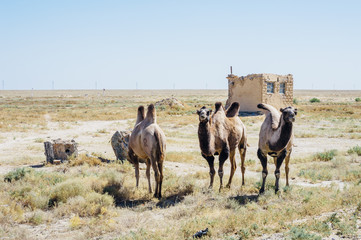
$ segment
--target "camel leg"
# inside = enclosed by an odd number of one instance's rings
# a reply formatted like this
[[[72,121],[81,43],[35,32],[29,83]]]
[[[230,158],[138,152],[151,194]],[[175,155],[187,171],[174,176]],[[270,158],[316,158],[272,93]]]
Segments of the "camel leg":
[[[265,184],[266,178],[268,174],[267,165],[267,157],[264,153],[263,155],[262,151],[259,149],[258,148],[257,155],[261,162],[263,168],[262,173],[262,184],[261,188],[259,192],[260,194],[264,193]]]
[[[137,189],[139,185],[139,162],[137,162],[134,164],[135,170],[136,184]]]
[[[224,163],[229,156],[229,150],[228,148],[224,148],[221,152],[219,156],[219,164],[218,173],[220,180],[220,188],[219,190],[220,192],[223,187],[223,167]]]
[[[136,185],[137,189],[139,185],[139,160],[137,156],[136,156],[131,148],[129,148],[128,153],[128,155],[135,169]]]
[[[286,186],[289,186],[289,182],[288,178],[289,174],[289,161],[292,150],[293,149],[289,150],[289,151],[285,159],[285,165],[286,181]]]
[[[149,194],[150,193],[152,193],[151,181],[150,176],[150,168],[151,166],[150,159],[147,159],[146,164],[146,174],[148,181]]]
[[[210,183],[209,188],[210,190],[213,186],[215,172],[214,163],[214,156],[206,156],[202,154],[202,156],[206,159],[208,163],[210,168],[210,173],[209,171],[210,177]]]
[[[275,193],[277,193],[279,189],[279,184],[280,172],[280,168],[286,156],[287,152],[286,150],[283,150],[277,158],[277,162],[276,166],[275,175],[276,179],[275,184]]]
[[[163,161],[159,161],[161,162],[158,162],[158,166],[160,174],[160,180],[158,188],[159,187],[158,193],[158,197],[161,198],[162,196],[161,191],[162,187],[163,175]]]
[[[230,156],[231,168],[229,180],[227,185],[225,186],[228,188],[230,188],[233,177],[237,167],[235,159],[235,150],[234,150],[230,152]]]
[[[160,177],[160,173],[158,168],[158,164],[155,159],[152,159],[151,161],[155,177],[155,181],[156,183],[154,197],[159,198],[159,194],[158,190],[159,192]]]
[[[245,168],[244,164],[246,156],[246,144],[245,146],[241,146],[240,144],[239,150],[241,159],[241,163],[242,179],[242,185],[245,185],[244,174],[245,176]]]

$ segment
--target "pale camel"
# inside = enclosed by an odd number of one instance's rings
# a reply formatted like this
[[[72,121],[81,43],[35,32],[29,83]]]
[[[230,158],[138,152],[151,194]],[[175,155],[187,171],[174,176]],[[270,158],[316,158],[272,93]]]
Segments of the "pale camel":
[[[166,139],[163,132],[156,122],[156,111],[154,105],[149,104],[146,116],[144,114],[144,106],[139,106],[138,111],[137,118],[135,126],[130,136],[129,143],[129,157],[135,168],[136,184],[138,188],[139,182],[139,162],[142,162],[142,158],[146,160],[146,174],[148,181],[149,192],[152,193],[150,178],[150,166],[152,166],[154,171],[156,184],[154,197],[161,198],[161,192],[163,176],[163,162],[165,158],[166,144]]]
[[[196,112],[199,116],[198,137],[202,156],[207,160],[210,168],[210,184],[209,188],[212,188],[215,174],[214,163],[214,155],[219,155],[219,165],[218,174],[220,178],[220,191],[223,186],[223,165],[227,158],[230,157],[231,167],[230,175],[227,187],[231,186],[232,179],[237,167],[236,165],[235,156],[236,148],[238,147],[240,153],[241,159],[242,185],[244,185],[244,178],[245,170],[244,163],[247,145],[247,140],[245,127],[238,116],[239,108],[239,103],[235,102],[225,112],[221,102],[217,102],[215,105],[215,113],[211,116],[212,110],[203,107]]]
[[[285,158],[286,186],[289,186],[288,178],[289,168],[289,161],[292,150],[293,138],[293,123],[297,114],[297,110],[292,107],[280,108],[281,114],[272,106],[267,104],[258,104],[258,108],[266,110],[267,114],[265,119],[261,127],[259,135],[259,142],[257,155],[261,162],[263,168],[262,175],[263,180],[261,190],[260,188],[260,193],[264,192],[266,178],[268,174],[267,165],[267,154],[274,158],[274,163],[276,166],[275,175],[276,179],[275,186],[275,191],[276,193],[279,189],[280,168]]]

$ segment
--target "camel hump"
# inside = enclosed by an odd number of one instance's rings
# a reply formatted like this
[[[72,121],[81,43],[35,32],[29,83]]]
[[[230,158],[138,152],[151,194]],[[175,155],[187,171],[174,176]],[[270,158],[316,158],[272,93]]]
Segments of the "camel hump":
[[[223,110],[223,106],[221,102],[216,102],[215,105],[215,112],[216,114],[219,110]]]
[[[279,125],[280,118],[280,114],[273,106],[266,104],[261,103],[257,105],[258,108],[266,110],[270,113],[272,129],[277,129]]]
[[[148,107],[147,111],[146,118],[147,119],[152,122],[155,122],[156,120],[156,113],[155,106],[152,104],[151,103]]]
[[[144,106],[142,106],[142,105],[138,107],[137,116],[136,122],[135,126],[136,125],[140,122],[144,120],[145,117]]]
[[[228,108],[226,112],[226,116],[230,118],[230,117],[234,117],[234,116],[238,115],[239,110],[240,106],[241,105],[237,102],[233,102],[229,108]]]

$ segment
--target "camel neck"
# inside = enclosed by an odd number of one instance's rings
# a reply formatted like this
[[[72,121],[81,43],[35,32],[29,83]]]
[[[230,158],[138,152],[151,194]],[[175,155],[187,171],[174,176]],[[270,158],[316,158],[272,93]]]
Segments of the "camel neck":
[[[274,141],[270,141],[269,144],[270,149],[277,152],[285,148],[289,141],[292,135],[293,125],[293,123],[286,122],[283,120],[283,116],[281,116],[281,120],[279,128],[276,130],[281,132],[280,133],[276,135],[280,136]]]
[[[208,155],[212,154],[211,153],[211,149],[210,145],[211,141],[211,131],[209,122],[208,121],[206,122],[200,122],[199,125],[198,129],[198,133],[200,148],[203,154]]]

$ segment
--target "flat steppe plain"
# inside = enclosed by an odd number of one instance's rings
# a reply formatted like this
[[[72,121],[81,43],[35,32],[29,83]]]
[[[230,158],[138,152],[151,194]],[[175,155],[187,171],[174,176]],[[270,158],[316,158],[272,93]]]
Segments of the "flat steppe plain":
[[[219,179],[216,175],[214,190],[208,190],[209,178],[207,162],[201,157],[197,138],[198,118],[195,111],[204,105],[213,109],[216,101],[226,102],[228,90],[55,90],[51,91],[0,91],[0,239],[191,239],[193,234],[202,229],[209,228],[207,239],[361,239],[360,225],[361,209],[361,103],[354,100],[361,97],[361,91],[342,91],[294,90],[294,105],[298,110],[295,126],[295,140],[290,162],[290,187],[285,187],[284,170],[281,171],[281,191],[275,195],[273,188],[275,178],[273,160],[269,158],[269,172],[265,195],[258,196],[261,180],[261,165],[256,155],[259,130],[265,116],[240,117],[247,129],[249,146],[247,150],[245,186],[241,186],[241,171],[238,167],[231,188],[218,191]],[[164,178],[163,199],[157,200],[148,193],[144,165],[141,170],[140,187],[136,190],[134,172],[131,164],[117,162],[109,141],[116,130],[131,130],[135,121],[137,107],[173,97],[183,103],[184,107],[166,105],[157,107],[157,121],[167,137],[167,156],[164,165]],[[79,143],[79,157],[60,165],[43,165],[45,161],[43,142],[56,138],[73,139]],[[229,179],[230,163],[226,161],[224,181]],[[320,102],[310,103],[311,98],[318,98]],[[240,166],[240,158],[237,152],[236,161]],[[110,160],[102,163],[97,157]]]

